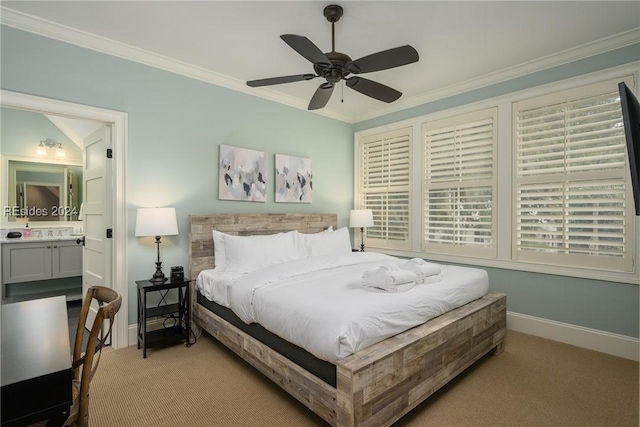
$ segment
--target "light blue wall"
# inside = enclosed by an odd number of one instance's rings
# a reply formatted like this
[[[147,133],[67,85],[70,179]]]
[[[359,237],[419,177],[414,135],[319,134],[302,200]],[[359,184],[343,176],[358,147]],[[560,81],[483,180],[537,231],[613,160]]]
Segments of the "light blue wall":
[[[489,274],[490,290],[507,294],[509,311],[634,337],[639,337],[639,284],[628,284],[595,280],[582,279],[493,268],[486,268]],[[435,101],[412,108],[355,124],[354,131],[360,131],[457,107],[525,89],[629,63],[640,60],[640,43],[630,46],[504,82]]]
[[[126,170],[129,234],[128,248],[129,290],[129,321],[134,324],[136,317],[135,280],[150,277],[154,270],[155,247],[152,238],[134,238],[136,208],[142,206],[175,206],[177,211],[180,236],[163,237],[162,254],[165,275],[173,265],[188,266],[188,217],[189,213],[264,212],[337,212],[340,226],[346,226],[353,197],[353,134],[351,125],[248,95],[139,64],[3,26],[0,34],[2,72],[0,76],[2,89],[109,109],[127,112],[129,120],[128,151]],[[217,163],[220,143],[268,152],[269,161],[268,203],[218,201]],[[311,158],[314,175],[314,195],[312,204],[294,204],[274,203],[273,156],[277,153]]]
[[[129,116],[129,139],[127,172],[127,192],[129,223],[128,255],[130,290],[129,318],[132,322],[136,315],[133,281],[151,275],[154,261],[154,247],[151,239],[133,238],[137,206],[176,206],[181,235],[163,239],[163,258],[166,273],[171,265],[187,265],[187,217],[189,213],[228,212],[338,212],[340,226],[346,225],[353,194],[353,132],[422,115],[510,92],[640,59],[640,48],[634,46],[485,88],[360,123],[353,126],[258,98],[3,26],[0,33],[2,70],[0,84],[3,89],[127,112]],[[506,292],[511,311],[630,336],[638,337],[638,286],[488,268],[492,290]],[[219,143],[266,151],[270,154],[270,174],[273,170],[273,155],[277,153],[308,157],[313,160],[314,182],[314,201],[311,205],[277,204],[273,202],[273,180],[270,180],[269,201],[265,203],[231,202],[217,200],[217,164]]]

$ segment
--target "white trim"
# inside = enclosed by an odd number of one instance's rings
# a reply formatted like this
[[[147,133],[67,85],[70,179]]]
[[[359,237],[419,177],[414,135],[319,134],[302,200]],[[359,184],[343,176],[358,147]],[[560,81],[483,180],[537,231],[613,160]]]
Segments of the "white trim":
[[[154,53],[33,16],[0,6],[0,23],[15,28],[125,59],[237,91],[266,99],[303,110],[307,110],[307,101],[294,97],[281,94],[267,88],[249,88],[244,81]],[[346,115],[326,108],[313,111],[314,113],[352,124],[356,123],[491,85],[495,84],[627,46],[640,42],[640,27],[619,34],[527,62],[519,65],[462,82],[424,94],[401,100],[371,113],[355,116]]]
[[[122,295],[122,307],[114,323],[114,336],[113,345],[115,349],[128,347],[128,312],[129,308],[128,299],[129,291],[127,265],[127,227],[125,184],[126,158],[128,139],[128,113],[110,110],[3,90],[0,93],[0,105],[4,107],[36,111],[45,114],[61,115],[80,119],[98,121],[112,126],[113,160],[115,162],[113,182],[114,186],[113,193],[112,213],[113,223],[112,268],[111,275],[113,288]]]
[[[137,324],[130,324],[132,325],[128,325],[127,333],[128,341],[128,346],[137,345]]]
[[[636,338],[560,322],[545,319],[518,313],[507,311],[507,329],[532,335],[580,347],[628,359],[638,361],[640,354],[640,340]]]

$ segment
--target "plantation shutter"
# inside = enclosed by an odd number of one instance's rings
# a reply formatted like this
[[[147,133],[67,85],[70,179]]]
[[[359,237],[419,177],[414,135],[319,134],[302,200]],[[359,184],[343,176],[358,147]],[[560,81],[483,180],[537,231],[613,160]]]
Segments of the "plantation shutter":
[[[424,184],[423,247],[425,251],[432,252],[485,257],[495,257],[495,228],[493,208],[495,204],[496,132],[495,126],[497,110],[494,108],[441,120],[423,125],[424,143]]]
[[[624,131],[616,80],[597,84],[518,102],[514,106],[516,140],[515,197],[513,256],[515,260],[627,271],[631,269],[633,204],[630,198]]]
[[[410,248],[410,230],[409,223],[411,166],[410,160],[412,128],[406,128],[365,137],[360,140],[359,149],[360,186],[359,184],[360,208],[373,210],[374,226],[365,229],[365,242],[367,246],[401,249]]]

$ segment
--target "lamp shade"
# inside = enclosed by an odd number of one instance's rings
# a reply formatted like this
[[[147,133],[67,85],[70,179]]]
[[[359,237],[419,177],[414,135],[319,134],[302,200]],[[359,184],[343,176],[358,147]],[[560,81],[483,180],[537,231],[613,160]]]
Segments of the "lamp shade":
[[[350,210],[349,223],[350,227],[359,227],[363,228],[366,227],[370,227],[374,225],[372,209],[362,209],[358,210]]]
[[[135,235],[139,237],[148,236],[158,236],[177,235],[178,233],[177,220],[175,210],[175,208],[138,208],[137,210]]]

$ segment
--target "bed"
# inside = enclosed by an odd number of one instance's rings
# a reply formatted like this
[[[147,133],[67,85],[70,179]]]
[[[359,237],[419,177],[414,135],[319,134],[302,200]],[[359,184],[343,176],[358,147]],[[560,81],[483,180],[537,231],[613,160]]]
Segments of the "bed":
[[[330,424],[336,426],[387,426],[392,424],[485,354],[490,352],[499,353],[503,350],[506,327],[506,296],[502,294],[487,294],[415,327],[385,339],[347,356],[329,362],[316,357],[303,349],[282,339],[256,324],[247,325],[222,304],[209,300],[196,290],[192,279],[192,319],[194,328],[201,328],[237,354]],[[233,236],[268,235],[296,230],[302,233],[318,233],[330,227],[337,228],[337,216],[333,214],[207,214],[190,216],[189,253],[189,277],[194,280],[201,272],[212,268],[215,263],[213,229]]]

